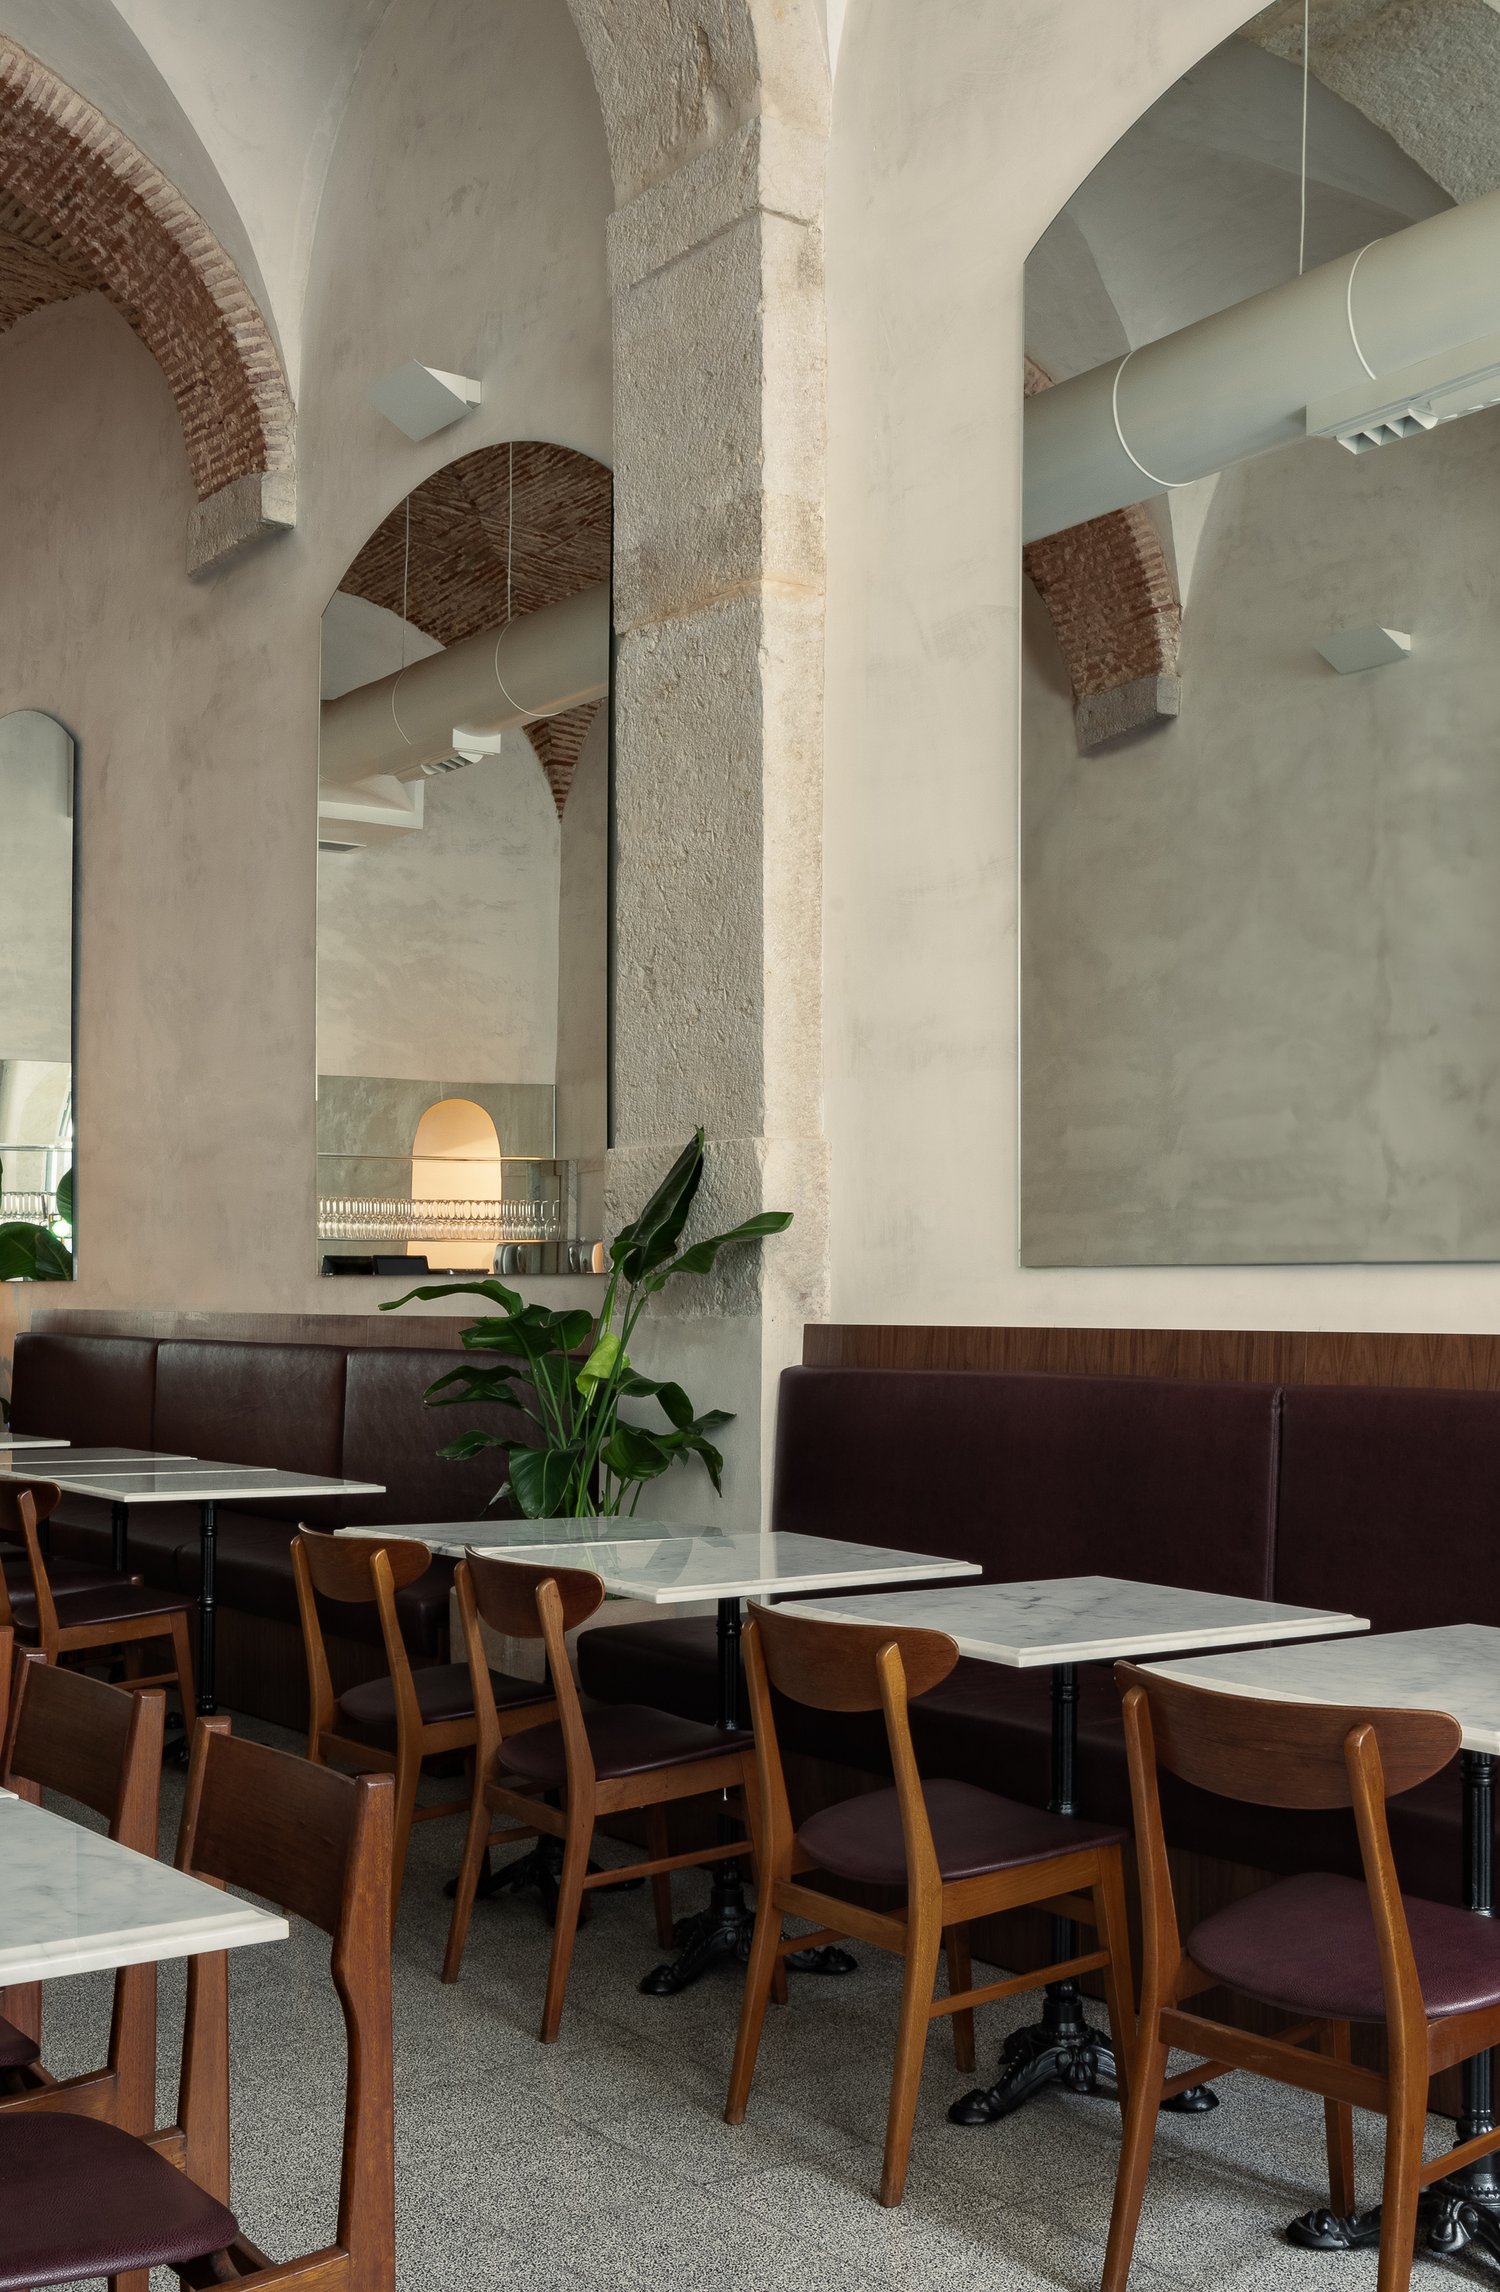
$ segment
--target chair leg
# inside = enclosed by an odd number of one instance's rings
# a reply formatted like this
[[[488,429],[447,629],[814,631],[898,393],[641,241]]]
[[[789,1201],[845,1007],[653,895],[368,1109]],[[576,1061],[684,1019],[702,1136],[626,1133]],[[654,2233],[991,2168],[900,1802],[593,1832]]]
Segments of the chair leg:
[[[1155,2033],[1159,2022],[1154,2003],[1142,2014],[1140,2038],[1132,2058],[1128,2102],[1100,2292],[1125,2292],[1134,2248],[1167,2069],[1168,2049]]]
[[[972,1987],[972,1966],[968,1926],[955,1926],[947,1929],[945,1940],[949,1995],[953,1995]],[[950,2016],[956,2067],[961,2071],[972,2072],[976,2067],[975,2022],[974,2012],[971,2007]]]
[[[454,1902],[441,1976],[443,1983],[452,1984],[458,1980],[490,1829],[490,1813],[484,1798],[481,1777],[476,1773],[473,1778],[471,1801],[463,1855],[456,1881]]]
[[[893,2067],[879,2202],[890,2208],[899,2205],[903,2195],[935,1985],[942,1931],[915,1924],[908,1933],[895,2060]]]
[[[547,1985],[540,2031],[541,2043],[554,2043],[560,2027],[579,1917],[584,1897],[584,1885],[593,1830],[592,1809],[578,1811],[574,1820],[571,1807],[554,1919]]]
[[[1127,2113],[1130,2071],[1137,2040],[1128,1921],[1121,1854],[1117,1848],[1102,1857],[1099,1879],[1093,1890],[1099,1944],[1110,1953],[1104,1976],[1107,2010],[1117,2074],[1117,2093],[1122,2116]]]
[[[400,1744],[397,1753],[391,1892],[391,1924],[394,1933],[398,1913],[421,1769],[421,1748]]]
[[[1386,2133],[1377,2292],[1408,2292],[1413,2263],[1428,2090],[1425,2064],[1409,2065],[1404,2070],[1392,2061]]]
[[[177,1612],[170,1620],[170,1630],[184,1726],[189,1737],[194,1726],[197,1712],[195,1678],[187,1614]]]
[[[1352,2106],[1327,2097],[1324,2107],[1331,2212],[1342,2217],[1354,2212],[1355,2206]],[[1328,2024],[1324,2037],[1324,2048],[1334,2060],[1347,2063],[1350,2059],[1350,2024],[1336,2021]]]
[[[664,1948],[670,1948],[674,1937],[674,1920],[671,1872],[660,1872],[653,1875],[651,1884],[656,1923],[657,1943]],[[667,1810],[663,1803],[648,1809],[646,1826],[649,1858],[655,1859],[667,1856],[670,1851]]]
[[[774,1882],[763,1877],[758,1894],[758,1901],[725,2112],[725,2121],[736,2126],[745,2120],[767,2007],[779,1976],[784,1990],[786,1969],[778,1953],[783,1931],[783,1917],[774,1904]]]

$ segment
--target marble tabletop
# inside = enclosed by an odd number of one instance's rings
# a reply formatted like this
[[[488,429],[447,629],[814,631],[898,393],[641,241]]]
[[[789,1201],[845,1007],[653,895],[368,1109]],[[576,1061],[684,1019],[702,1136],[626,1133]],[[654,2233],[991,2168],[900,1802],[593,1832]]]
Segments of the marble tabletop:
[[[822,1585],[849,1586],[980,1574],[975,1563],[787,1532],[741,1533],[717,1527],[659,1528],[654,1535],[618,1534],[647,1524],[605,1521],[609,1534],[596,1540],[558,1540],[558,1522],[446,1523],[426,1529],[344,1530],[348,1534],[419,1535],[433,1550],[460,1557],[468,1550],[524,1553],[527,1562],[586,1568],[601,1576],[610,1596],[666,1605],[813,1590]],[[551,1540],[539,1541],[526,1531],[553,1529]]]
[[[123,1505],[142,1503],[206,1503],[221,1500],[258,1498],[325,1497],[384,1493],[383,1484],[327,1478],[267,1468],[204,1465],[200,1460],[185,1460],[139,1471],[116,1471],[106,1466],[78,1473],[56,1469],[47,1475],[50,1482],[67,1493],[88,1496]],[[0,1481],[33,1478],[37,1476],[14,1469],[0,1472]]]
[[[107,1446],[94,1448],[59,1448],[54,1452],[58,1469],[72,1473],[85,1469],[106,1469],[112,1474],[121,1471],[152,1469],[168,1465],[175,1467],[195,1465],[198,1460],[161,1452]],[[52,1457],[28,1454],[22,1465],[0,1469],[0,1479],[54,1477],[50,1470]],[[13,1444],[0,1438],[0,1458],[11,1452]]]
[[[0,1988],[54,1977],[287,1939],[287,1920],[109,1840],[106,1836],[18,1798],[0,1795]]]
[[[908,1592],[885,1592],[854,1600],[823,1600],[795,1605],[793,1612],[853,1622],[919,1626],[948,1632],[965,1655],[1018,1668],[1108,1659],[1192,1646],[1209,1647],[1256,1640],[1300,1639],[1368,1630],[1367,1620],[1339,1612],[1096,1575]]]
[[[1500,1627],[1464,1624],[1366,1636],[1316,1648],[1293,1646],[1248,1649],[1230,1654],[1153,1664],[1150,1669],[1188,1683],[1256,1698],[1447,1712],[1460,1723],[1464,1749],[1500,1756]]]
[[[0,1449],[23,1449],[37,1447],[53,1449],[67,1449],[70,1445],[69,1441],[48,1436],[5,1432],[0,1437]]]

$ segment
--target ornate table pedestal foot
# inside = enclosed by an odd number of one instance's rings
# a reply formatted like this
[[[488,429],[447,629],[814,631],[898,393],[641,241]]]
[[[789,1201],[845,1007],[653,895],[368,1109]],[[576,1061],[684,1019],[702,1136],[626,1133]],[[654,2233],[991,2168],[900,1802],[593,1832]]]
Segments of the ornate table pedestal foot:
[[[1019,2109],[1036,2094],[1054,2083],[1075,2094],[1117,2097],[1115,2060],[1109,2036],[1091,2026],[1085,2018],[1082,1996],[1073,1983],[1049,1987],[1042,2020],[1013,2032],[1002,2047],[999,2077],[989,2089],[973,2089],[949,2107],[950,2122],[970,2126],[994,2123]],[[1178,2114],[1200,2114],[1219,2105],[1211,2088],[1198,2085],[1162,2105]]]

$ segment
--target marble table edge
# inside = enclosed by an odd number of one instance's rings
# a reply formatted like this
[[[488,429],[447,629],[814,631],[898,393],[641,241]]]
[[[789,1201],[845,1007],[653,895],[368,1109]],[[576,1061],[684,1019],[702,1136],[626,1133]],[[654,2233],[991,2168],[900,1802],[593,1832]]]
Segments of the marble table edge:
[[[243,1904],[215,1919],[205,1918],[190,1922],[134,1926],[52,1941],[0,1947],[0,1988],[154,1961],[159,1962],[289,1939],[290,1927],[287,1918]]]
[[[1232,1652],[1221,1676],[1210,1680],[1204,1674],[1187,1669],[1183,1662],[1157,1661],[1147,1666],[1153,1673],[1189,1686],[1207,1686],[1218,1692],[1271,1702],[1312,1703],[1331,1708],[1377,1708],[1382,1698],[1376,1693],[1319,1692],[1315,1684],[1275,1685],[1233,1677]],[[1500,1757],[1500,1718],[1492,1723],[1468,1719],[1448,1702],[1436,1698],[1420,1707],[1445,1710],[1462,1728],[1462,1749]],[[1414,1705],[1397,1704],[1391,1708],[1418,1708]],[[1377,1638],[1400,1635],[1373,1635]]]
[[[1369,1631],[1369,1619],[1330,1613],[1323,1616],[1283,1617],[1248,1626],[1244,1623],[1190,1626],[1174,1631],[1145,1628],[1139,1633],[1026,1643],[970,1634],[941,1621],[912,1618],[912,1624],[948,1633],[964,1655],[1014,1668],[1049,1668],[1062,1664],[1123,1659],[1160,1652],[1214,1651],[1217,1647],[1286,1642],[1355,1635]],[[886,1620],[865,1614],[842,1613],[837,1599],[786,1603],[787,1612],[825,1619],[870,1623]],[[893,1626],[905,1620],[892,1617]]]

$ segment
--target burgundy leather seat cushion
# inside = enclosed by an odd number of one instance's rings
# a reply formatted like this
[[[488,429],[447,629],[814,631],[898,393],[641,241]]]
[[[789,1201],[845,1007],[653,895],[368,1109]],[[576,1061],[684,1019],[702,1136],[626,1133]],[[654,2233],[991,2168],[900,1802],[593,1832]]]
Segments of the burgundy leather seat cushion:
[[[152,1444],[158,1449],[253,1467],[271,1467],[326,1477],[341,1476],[345,1354],[340,1346],[243,1343],[199,1340],[168,1340],[158,1346]],[[334,1525],[342,1516],[339,1506],[294,1499],[267,1503],[264,1510],[278,1517]]]
[[[107,1568],[49,1555],[46,1562],[48,1578],[55,1595],[96,1587],[113,1580],[112,1572]],[[31,1577],[29,1560],[24,1552],[15,1552],[8,1548],[0,1548],[0,1569],[13,1596],[18,1592],[31,1593]]]
[[[955,1881],[1122,1842],[1123,1831],[1057,1816],[959,1781],[939,1779],[923,1783],[923,1793],[941,1875],[945,1881]],[[798,1830],[799,1843],[822,1870],[863,1883],[905,1886],[907,1867],[899,1801],[894,1787],[849,1799],[815,1813]]]
[[[1257,1597],[1270,1594],[1279,1397],[1274,1386],[1159,1379],[799,1367],[781,1378],[772,1526],[976,1560],[989,1580],[1098,1572]]]
[[[657,1709],[640,1706],[623,1706],[586,1714],[585,1723],[597,1778],[617,1779],[751,1748],[753,1738],[745,1732],[726,1733]],[[561,1787],[567,1779],[561,1725],[553,1723],[533,1728],[501,1742],[499,1764],[521,1778],[545,1788]]]
[[[146,1586],[138,1587],[114,1579],[92,1588],[57,1592],[54,1603],[60,1628],[113,1624],[128,1625],[160,1617],[164,1632],[172,1614],[196,1613],[196,1603],[184,1596]],[[20,1631],[31,1632],[38,1628],[35,1593],[25,1591],[12,1594],[13,1620]]]
[[[1286,1391],[1275,1596],[1293,1602],[1350,1608],[1369,1616],[1376,1632],[1461,1622],[1500,1623],[1500,1580],[1490,1562],[1500,1485],[1500,1394],[1413,1389],[1299,1387]]]
[[[40,2052],[35,2042],[8,2020],[0,2015],[0,2071],[24,2067],[37,2060]]]
[[[14,1430],[68,1439],[73,1445],[151,1447],[154,1374],[157,1349],[156,1340],[24,1332],[16,1338],[11,1399]]]
[[[394,1683],[387,1675],[348,1689],[338,1700],[338,1726],[360,1737],[395,1744],[396,1724]],[[473,1717],[472,1687],[467,1665],[431,1665],[412,1672],[418,1706],[425,1721],[434,1724]],[[539,1683],[492,1671],[490,1675],[498,1707],[508,1708],[548,1699],[548,1691]]]
[[[1386,2019],[1376,1937],[1364,1883],[1328,1873],[1307,1873],[1239,1901],[1199,1924],[1187,1939],[1188,1954],[1207,1973],[1243,1993],[1301,2015],[1374,2022]],[[1500,2003],[1500,1925],[1456,1907],[1408,1897],[1405,1908],[1427,2014],[1437,2018]]]
[[[0,2118],[0,2292],[13,2292],[182,2262],[224,2249],[239,2233],[233,2215],[180,2171],[127,2134],[106,2123],[78,2116],[21,2113]]]
[[[348,1499],[341,1518],[351,1526],[479,1519],[490,1515],[492,1498],[507,1478],[506,1453],[498,1448],[464,1460],[445,1459],[437,1452],[466,1431],[485,1430],[521,1445],[536,1439],[536,1428],[519,1411],[462,1407],[426,1407],[422,1397],[428,1386],[466,1360],[461,1351],[372,1347],[349,1351],[344,1401],[342,1448],[344,1476],[384,1484],[383,1496]]]

